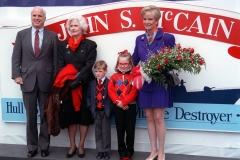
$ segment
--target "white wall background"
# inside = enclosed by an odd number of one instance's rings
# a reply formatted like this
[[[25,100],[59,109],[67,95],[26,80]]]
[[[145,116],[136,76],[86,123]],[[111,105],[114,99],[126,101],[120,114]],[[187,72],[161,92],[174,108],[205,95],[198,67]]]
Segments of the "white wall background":
[[[203,131],[179,130],[168,129],[166,135],[165,152],[168,153],[179,154],[198,155],[220,157],[240,158],[240,138],[239,133]],[[19,87],[12,81],[10,76],[11,66],[10,68],[12,50],[8,50],[13,46],[8,42],[13,42],[16,35],[11,34],[11,29],[0,29],[0,53],[1,57],[0,62],[0,97],[17,98],[21,98],[21,93]],[[13,144],[26,144],[25,127],[25,123],[21,123],[5,122],[1,121],[2,117],[1,108],[0,111],[0,143]],[[0,8],[0,26],[28,26],[31,24],[30,19],[30,12],[32,8],[26,8],[16,9],[15,7],[5,8]],[[113,54],[126,48],[130,51],[133,51],[135,36],[143,32],[134,31],[129,37],[129,33],[118,33],[113,35],[93,37],[90,38],[96,41],[99,37],[103,40],[98,41],[98,52],[99,54],[98,59],[105,59],[104,52],[107,49],[102,47],[108,43],[107,39],[111,39],[117,36],[125,37],[128,35],[128,43],[122,43],[120,47],[119,44],[113,44],[108,48]],[[233,12],[240,12],[240,0],[203,0],[201,1],[190,1],[176,2],[186,4],[203,6],[212,8],[216,8]],[[148,136],[147,129],[143,128],[136,128],[135,149],[137,151],[150,151],[150,146]],[[47,13],[47,19],[49,19],[60,15],[81,9],[84,7],[44,7]],[[61,132],[59,136],[51,138],[51,146],[69,146],[67,131],[66,129]],[[94,130],[93,126],[91,126],[86,139],[85,144],[85,148],[95,148]],[[117,140],[115,127],[112,127],[112,149],[117,150]],[[112,57],[108,57],[107,61],[110,65],[115,64],[115,55]],[[186,36],[175,35],[177,40],[183,42],[186,38]],[[188,86],[190,90],[194,87]],[[202,43],[199,39],[197,43]],[[7,76],[9,78],[2,78]],[[222,47],[228,47],[223,45]],[[110,74],[112,71],[110,68]],[[191,46],[193,45],[187,43]],[[7,62],[2,60],[7,60]],[[235,70],[235,75],[237,74]]]

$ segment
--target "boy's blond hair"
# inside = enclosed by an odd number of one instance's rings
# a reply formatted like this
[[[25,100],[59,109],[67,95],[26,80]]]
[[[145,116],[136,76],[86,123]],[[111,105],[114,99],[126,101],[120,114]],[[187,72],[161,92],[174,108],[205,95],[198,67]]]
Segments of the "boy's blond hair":
[[[94,65],[94,69],[102,69],[106,71],[108,66],[107,67],[107,63],[106,62],[102,60],[97,60],[99,61],[96,61]]]

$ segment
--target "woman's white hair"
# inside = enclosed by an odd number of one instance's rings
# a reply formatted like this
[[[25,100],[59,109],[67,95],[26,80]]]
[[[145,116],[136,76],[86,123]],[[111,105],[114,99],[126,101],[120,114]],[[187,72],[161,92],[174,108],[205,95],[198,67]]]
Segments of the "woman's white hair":
[[[83,33],[85,33],[88,27],[88,25],[85,18],[78,14],[75,14],[71,16],[70,17],[67,21],[66,26],[67,29],[70,33],[70,24],[72,20],[78,20],[80,27],[81,28]]]

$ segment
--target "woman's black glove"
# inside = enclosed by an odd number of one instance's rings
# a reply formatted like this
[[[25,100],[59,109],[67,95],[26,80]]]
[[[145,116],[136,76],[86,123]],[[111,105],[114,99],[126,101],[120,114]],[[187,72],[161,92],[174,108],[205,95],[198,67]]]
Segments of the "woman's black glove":
[[[78,88],[81,84],[81,82],[79,81],[73,81],[70,85],[69,87],[72,89]]]
[[[80,81],[81,77],[81,75],[79,71],[75,76],[76,80]]]

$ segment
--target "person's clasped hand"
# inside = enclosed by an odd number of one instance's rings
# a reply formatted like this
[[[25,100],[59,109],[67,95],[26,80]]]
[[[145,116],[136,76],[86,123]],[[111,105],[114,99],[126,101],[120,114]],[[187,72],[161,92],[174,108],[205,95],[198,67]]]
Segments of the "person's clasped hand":
[[[129,108],[128,104],[127,106],[123,106],[122,109],[125,110],[129,109]]]
[[[124,109],[122,110],[126,110],[130,107],[127,106],[124,106],[120,100],[115,100],[119,103],[117,105],[118,107]]]
[[[124,107],[121,101],[119,100],[115,100],[118,102],[117,105],[119,108],[123,108]]]

